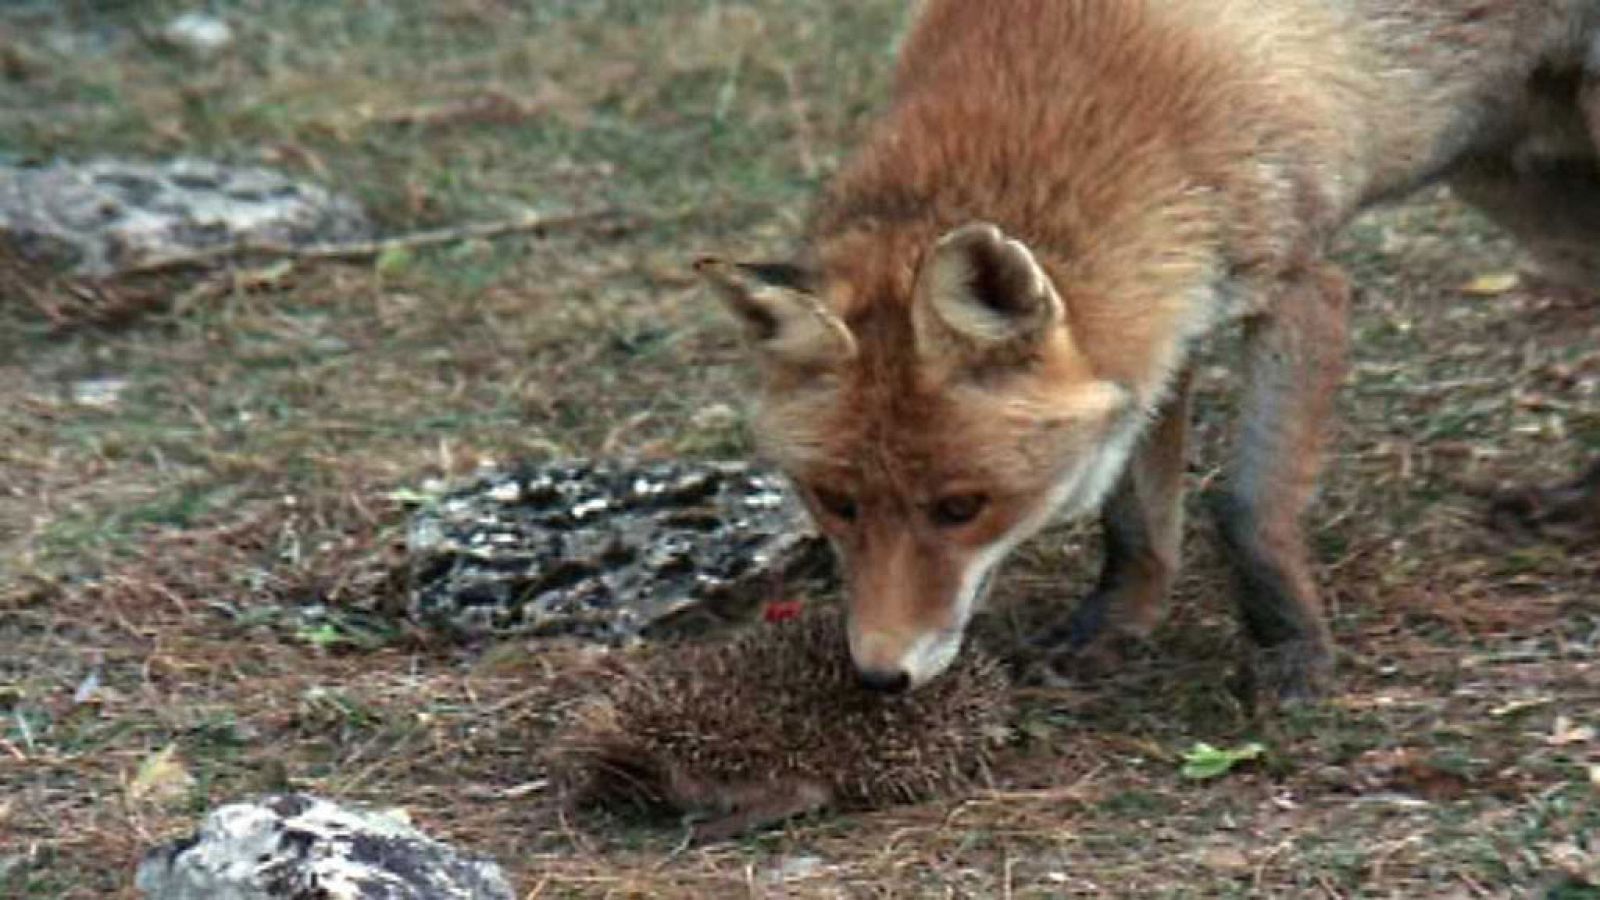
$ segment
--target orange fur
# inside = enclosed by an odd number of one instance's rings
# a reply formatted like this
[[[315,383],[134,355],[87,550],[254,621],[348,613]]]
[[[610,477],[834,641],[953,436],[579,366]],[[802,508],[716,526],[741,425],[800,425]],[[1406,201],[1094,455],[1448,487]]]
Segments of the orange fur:
[[[1562,153],[1593,162],[1595,34],[1600,33],[1600,0],[989,0],[929,0],[903,47],[892,100],[850,163],[831,183],[809,227],[801,262],[809,281],[766,303],[730,275],[722,280],[739,315],[765,329],[805,296],[852,346],[848,357],[802,368],[784,361],[815,358],[769,335],[753,342],[766,365],[765,403],[755,428],[765,451],[792,474],[848,565],[857,662],[866,669],[908,666],[915,684],[944,665],[992,566],[1058,509],[1080,514],[1098,506],[1134,459],[1107,521],[1131,550],[1075,627],[1078,647],[1094,643],[1108,604],[1141,607],[1125,619],[1147,627],[1173,574],[1182,454],[1147,442],[1182,440],[1180,378],[1191,342],[1224,322],[1249,320],[1252,382],[1227,504],[1246,623],[1265,649],[1297,647],[1315,670],[1331,659],[1297,524],[1312,490],[1330,397],[1342,371],[1344,283],[1322,259],[1327,239],[1363,207],[1440,178],[1456,177],[1495,200],[1511,228],[1554,192],[1486,173],[1482,163],[1564,140]],[[981,513],[955,524],[939,512],[960,496],[982,496]],[[1285,690],[1313,689],[1321,671],[1289,672]],[[1561,248],[1594,246],[1566,232]],[[1556,244],[1530,225],[1525,236]]]

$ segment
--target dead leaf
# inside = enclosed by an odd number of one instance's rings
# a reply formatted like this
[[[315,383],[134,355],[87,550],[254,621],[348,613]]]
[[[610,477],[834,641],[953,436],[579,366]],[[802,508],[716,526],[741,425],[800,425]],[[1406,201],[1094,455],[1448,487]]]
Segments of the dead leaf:
[[[1348,788],[1357,793],[1371,793],[1391,791],[1414,795],[1430,802],[1450,801],[1461,795],[1471,785],[1468,776],[1441,767],[1430,758],[1414,748],[1398,747],[1370,750],[1351,761]]]
[[[1594,738],[1597,730],[1590,726],[1575,725],[1570,718],[1564,715],[1557,715],[1551,733],[1544,739],[1549,746],[1563,746],[1586,743]]]
[[[577,101],[562,87],[552,82],[546,82],[529,97],[496,88],[486,88],[437,105],[372,114],[371,118],[381,124],[430,128],[481,125],[514,125],[548,114],[570,114],[579,107]]]
[[[1247,855],[1240,848],[1224,845],[1208,847],[1200,853],[1198,860],[1201,865],[1211,871],[1223,874],[1238,874],[1250,872],[1253,867]]]
[[[389,819],[402,825],[411,826],[415,824],[408,809],[404,807],[395,806],[382,809],[379,813]]]
[[[1489,710],[1489,715],[1496,718],[1503,717],[1541,706],[1547,705],[1555,701],[1554,696],[1537,696],[1513,700]]]
[[[101,682],[100,669],[94,668],[82,680],[74,691],[73,701],[74,705],[82,705],[91,702],[100,688]]]
[[[1600,878],[1600,855],[1588,850],[1577,842],[1569,840],[1559,843],[1544,846],[1543,854],[1552,867],[1570,879],[1586,885]]]
[[[194,779],[177,753],[177,743],[172,743],[147,758],[127,788],[127,795],[130,803],[136,805],[145,804],[161,806],[183,799],[194,784]]]
[[[1500,271],[1480,274],[1461,286],[1459,290],[1466,295],[1487,297],[1501,295],[1517,287],[1520,282],[1520,277],[1516,271]]]
[[[242,291],[271,290],[284,286],[286,279],[294,272],[295,262],[289,259],[283,259],[259,268],[247,269],[235,272],[233,276],[235,290]]]

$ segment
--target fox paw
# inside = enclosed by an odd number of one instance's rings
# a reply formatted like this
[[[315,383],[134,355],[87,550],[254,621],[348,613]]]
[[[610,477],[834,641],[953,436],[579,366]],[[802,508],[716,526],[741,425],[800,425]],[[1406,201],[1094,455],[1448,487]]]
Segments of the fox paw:
[[[1070,681],[1077,682],[1099,680],[1120,673],[1131,660],[1150,657],[1152,650],[1148,636],[1112,619],[1107,613],[1114,602],[1104,595],[1096,594],[1088,597],[1060,624],[1046,631],[1031,642],[1041,659],[1041,675],[1045,681]]]
[[[1053,666],[1061,675],[1080,681],[1092,681],[1113,677],[1124,672],[1133,663],[1151,658],[1155,650],[1146,636],[1118,631],[1104,633],[1100,637],[1084,646],[1060,653],[1053,660]]]
[[[1245,659],[1238,674],[1237,693],[1248,706],[1280,707],[1312,704],[1330,695],[1333,689],[1333,656],[1323,642],[1308,640],[1297,640],[1266,647],[1254,647]]]
[[[1600,532],[1600,462],[1595,462],[1583,476],[1570,483],[1554,487],[1539,487],[1503,492],[1492,497],[1490,522],[1501,530],[1518,531],[1540,537],[1567,540],[1591,539]]]

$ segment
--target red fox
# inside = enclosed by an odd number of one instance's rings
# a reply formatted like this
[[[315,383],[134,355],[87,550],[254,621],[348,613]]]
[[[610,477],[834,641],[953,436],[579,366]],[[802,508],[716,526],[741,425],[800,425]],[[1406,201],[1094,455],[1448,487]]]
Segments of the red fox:
[[[1101,512],[1107,553],[1097,588],[1071,614],[1064,652],[1086,659],[1153,629],[1178,568],[1191,346],[1208,333],[1238,322],[1245,334],[1244,394],[1230,474],[1211,504],[1234,568],[1239,616],[1255,650],[1250,670],[1258,687],[1283,700],[1314,696],[1328,688],[1334,655],[1299,521],[1313,494],[1335,393],[1345,371],[1348,281],[1324,256],[1330,237],[1360,210],[1440,180],[1518,235],[1548,276],[1588,288],[1600,285],[1600,0],[927,0],[901,51],[891,103],[823,196],[795,262],[757,265],[706,259],[696,264],[743,325],[763,379],[754,431],[764,453],[788,472],[846,571],[850,655],[867,686],[894,692],[927,683],[949,665],[996,568],[1012,549],[1054,518]]]

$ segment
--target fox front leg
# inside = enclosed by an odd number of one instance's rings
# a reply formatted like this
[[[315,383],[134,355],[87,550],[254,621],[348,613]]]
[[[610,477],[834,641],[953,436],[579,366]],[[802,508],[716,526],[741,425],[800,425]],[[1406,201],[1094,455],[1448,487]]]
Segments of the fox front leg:
[[[1349,283],[1335,267],[1319,262],[1283,281],[1269,312],[1246,321],[1247,380],[1236,440],[1237,450],[1225,489],[1210,498],[1234,574],[1237,610],[1254,652],[1243,673],[1248,691],[1291,701],[1313,698],[1331,688],[1334,649],[1312,574],[1300,519],[1314,493],[1333,414],[1335,396],[1346,369]]]
[[[1040,642],[1066,668],[1083,677],[1108,674],[1121,664],[1127,646],[1145,641],[1163,617],[1168,593],[1179,571],[1183,521],[1183,498],[1192,375],[1186,370],[1176,379],[1150,430],[1146,433],[1117,486],[1102,510],[1104,561],[1096,587],[1074,610],[1063,626],[1052,631]]]

